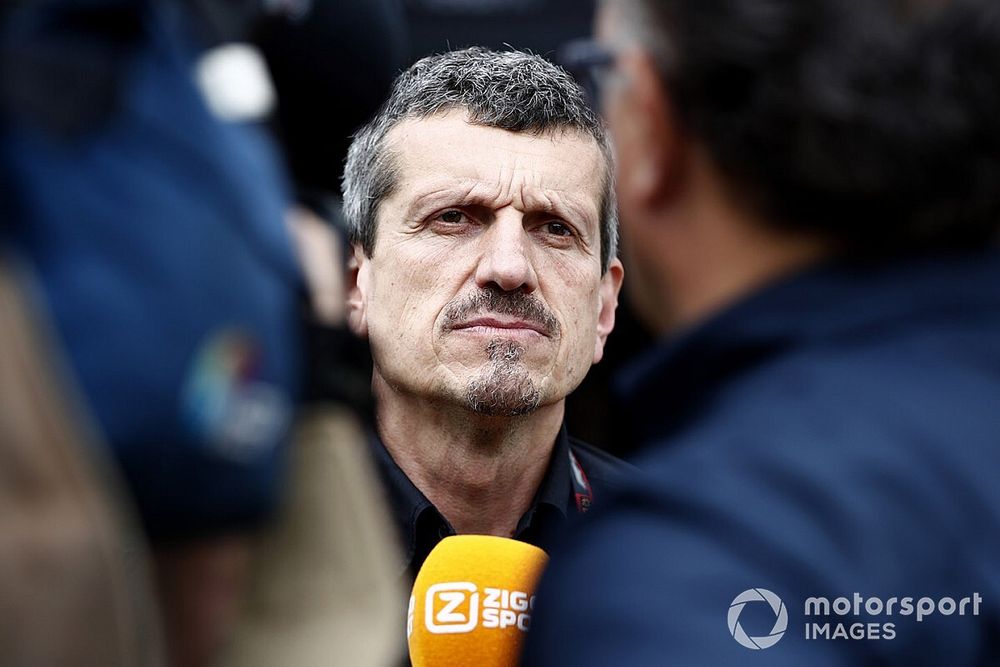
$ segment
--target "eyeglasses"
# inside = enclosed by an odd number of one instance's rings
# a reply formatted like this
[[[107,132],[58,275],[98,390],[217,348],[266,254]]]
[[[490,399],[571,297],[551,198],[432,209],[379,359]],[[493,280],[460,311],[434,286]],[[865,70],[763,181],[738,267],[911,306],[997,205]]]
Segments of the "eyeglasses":
[[[589,104],[594,111],[600,112],[601,90],[611,69],[614,65],[616,56],[611,50],[592,39],[587,38],[570,41],[558,50],[556,58],[556,62],[563,67],[574,77],[584,90]]]

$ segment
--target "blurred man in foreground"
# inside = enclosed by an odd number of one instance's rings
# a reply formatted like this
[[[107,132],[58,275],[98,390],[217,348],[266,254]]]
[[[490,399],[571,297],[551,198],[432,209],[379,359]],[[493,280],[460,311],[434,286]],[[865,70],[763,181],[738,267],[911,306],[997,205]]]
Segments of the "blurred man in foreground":
[[[602,70],[603,103],[615,141],[626,260],[637,284],[632,295],[649,323],[670,337],[621,378],[645,452],[642,476],[591,518],[554,556],[529,640],[527,665],[696,665],[957,664],[995,664],[1000,654],[1000,493],[995,482],[1000,465],[1000,257],[993,246],[1000,220],[1000,69],[1000,10],[990,2],[923,2],[604,0],[599,21],[599,41],[575,59]]]
[[[376,451],[402,532],[410,570],[415,573],[437,541],[456,532],[497,535],[545,545],[565,519],[601,501],[621,462],[568,437],[562,427],[565,397],[601,357],[605,340],[612,329],[623,268],[615,255],[617,233],[608,144],[600,122],[584,102],[581,90],[564,71],[534,55],[468,49],[420,60],[397,80],[387,104],[353,140],[345,170],[343,202],[354,240],[355,281],[349,297],[349,322],[356,332],[369,338],[374,360],[373,389],[378,406]]]

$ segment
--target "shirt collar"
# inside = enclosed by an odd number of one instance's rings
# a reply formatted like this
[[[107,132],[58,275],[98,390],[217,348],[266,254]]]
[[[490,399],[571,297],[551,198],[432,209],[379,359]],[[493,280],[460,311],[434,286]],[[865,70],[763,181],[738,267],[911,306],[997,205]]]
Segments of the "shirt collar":
[[[404,567],[415,573],[434,544],[446,536],[455,534],[453,527],[431,502],[413,483],[394,460],[377,434],[371,433],[370,440],[373,454],[387,493],[390,507],[402,537],[405,560]],[[558,527],[575,511],[570,460],[571,449],[566,429],[562,425],[556,439],[548,467],[530,506],[520,519],[515,532],[515,538],[540,546],[545,547]]]
[[[697,326],[666,339],[628,365],[616,378],[615,389],[630,413],[630,435],[642,441],[663,437],[693,420],[724,381],[770,358],[801,346],[884,336],[893,328],[906,327],[931,318],[962,318],[1000,311],[1000,251],[993,250],[903,258],[869,265],[830,262],[772,283]]]

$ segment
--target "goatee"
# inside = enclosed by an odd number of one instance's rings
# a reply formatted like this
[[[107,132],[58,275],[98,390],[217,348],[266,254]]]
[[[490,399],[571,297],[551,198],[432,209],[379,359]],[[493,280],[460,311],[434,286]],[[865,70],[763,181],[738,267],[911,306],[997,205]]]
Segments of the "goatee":
[[[525,351],[524,347],[509,339],[496,338],[490,341],[486,348],[490,361],[489,367],[479,376],[469,381],[466,391],[466,398],[470,409],[480,414],[492,416],[515,416],[530,413],[538,407],[540,400],[540,394],[520,360]]]

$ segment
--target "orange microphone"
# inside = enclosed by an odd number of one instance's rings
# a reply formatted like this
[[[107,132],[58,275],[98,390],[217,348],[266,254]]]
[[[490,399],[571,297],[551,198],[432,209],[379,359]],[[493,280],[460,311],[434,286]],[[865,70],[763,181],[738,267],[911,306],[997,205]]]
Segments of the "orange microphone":
[[[512,539],[479,535],[459,535],[445,538],[431,551],[416,578],[409,604],[407,629],[410,657],[413,667],[515,667],[518,663],[523,640],[529,628],[534,605],[534,589],[548,560],[544,550]]]

